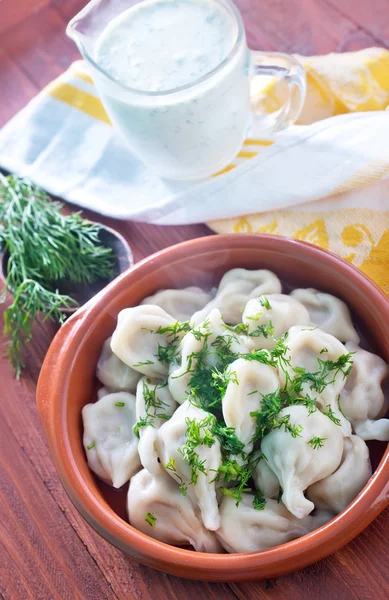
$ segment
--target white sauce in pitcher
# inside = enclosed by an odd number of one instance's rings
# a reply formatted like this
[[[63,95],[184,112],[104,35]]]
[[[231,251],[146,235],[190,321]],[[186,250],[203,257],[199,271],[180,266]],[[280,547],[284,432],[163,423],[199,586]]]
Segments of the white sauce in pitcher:
[[[237,24],[229,12],[213,0],[148,0],[132,7],[111,21],[101,35],[97,45],[96,59],[102,68],[117,80],[131,88],[144,91],[162,91],[171,90],[194,82],[214,69],[228,56],[237,38]]]
[[[233,8],[222,0],[147,0],[133,6],[109,22],[97,41],[95,59],[105,73],[126,87],[119,86],[96,70],[94,74],[95,83],[109,117],[126,139],[133,153],[156,173],[169,179],[193,179],[209,176],[224,168],[237,154],[241,148],[250,120],[249,83],[247,74],[249,56],[244,34]]]

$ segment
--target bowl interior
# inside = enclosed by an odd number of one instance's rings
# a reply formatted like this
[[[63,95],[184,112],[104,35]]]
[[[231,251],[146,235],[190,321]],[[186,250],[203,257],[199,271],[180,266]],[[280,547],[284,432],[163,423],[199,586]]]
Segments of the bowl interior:
[[[87,403],[95,401],[98,384],[95,378],[95,368],[104,341],[114,331],[118,312],[123,308],[137,305],[143,298],[161,289],[182,287],[193,285],[209,289],[217,285],[221,277],[227,270],[237,267],[252,269],[264,268],[272,270],[282,279],[284,291],[288,292],[295,287],[314,287],[337,296],[347,302],[362,340],[362,346],[381,355],[389,362],[389,346],[388,323],[383,323],[365,289],[353,278],[351,273],[349,277],[329,263],[322,263],[301,251],[301,245],[291,242],[289,251],[272,248],[236,248],[229,250],[221,247],[204,250],[199,246],[190,252],[186,251],[170,253],[169,260],[144,263],[126,274],[114,294],[107,294],[104,310],[94,310],[94,319],[77,350],[69,375],[68,401],[66,407],[66,430],[75,464],[85,485],[94,496],[96,500],[125,521],[126,515],[125,505],[127,486],[118,491],[94,478],[87,465],[82,444],[81,408]],[[376,468],[384,453],[386,443],[370,442],[373,468]]]

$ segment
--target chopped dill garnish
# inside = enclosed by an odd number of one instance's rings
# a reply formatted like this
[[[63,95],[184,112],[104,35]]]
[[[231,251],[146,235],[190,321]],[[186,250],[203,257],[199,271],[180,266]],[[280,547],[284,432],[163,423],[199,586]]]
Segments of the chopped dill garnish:
[[[253,499],[252,505],[255,510],[264,510],[264,509],[266,505],[266,500],[261,491],[257,490]]]
[[[327,412],[322,410],[321,412],[330,418],[334,423],[335,424],[339,426],[341,425],[341,421],[340,419],[336,417],[336,415],[332,409],[331,408],[329,404],[327,406]]]
[[[200,460],[199,456],[195,449],[199,446],[204,445],[210,448],[214,445],[216,441],[211,431],[211,428],[215,419],[212,415],[209,415],[200,421],[194,419],[186,418],[187,429],[185,433],[186,440],[182,448],[177,448],[182,457],[189,465],[191,469],[191,483],[196,484],[199,473],[207,474],[205,466],[205,460]]]
[[[271,337],[274,335],[274,326],[271,320],[269,323],[267,324],[260,325],[254,330],[249,333],[250,338],[251,337],[262,337],[266,338]]]
[[[118,407],[124,407],[125,405],[125,403],[123,402],[118,401],[120,402],[115,402],[115,406]]]
[[[152,513],[148,512],[145,516],[145,520],[151,527],[155,528],[156,522],[157,522],[157,518]]]
[[[259,301],[262,306],[267,310],[271,310],[272,307],[271,306],[269,301],[267,297],[262,295],[262,296],[259,297]]]
[[[216,437],[219,441],[224,455],[229,456],[236,456],[240,455],[243,459],[247,458],[244,452],[245,445],[241,442],[237,436],[233,427],[229,427],[222,425],[216,418],[212,426],[212,432]]]
[[[220,490],[224,495],[234,498],[236,501],[236,506],[238,506],[242,500],[242,494],[251,491],[251,488],[247,485],[254,471],[262,457],[262,455],[254,457],[249,457],[248,461],[245,465],[240,465],[235,461],[227,461],[219,467],[215,480],[218,481],[223,480],[227,483],[233,483],[233,487],[221,487]]]
[[[94,441],[92,442],[87,446],[87,450],[91,450],[92,449],[96,446],[96,444]]]
[[[149,360],[145,360],[147,361],[140,362],[136,364],[133,365],[133,369],[134,368],[146,365],[150,365],[154,364],[154,361]]]
[[[318,449],[323,447],[324,445],[324,441],[328,438],[322,438],[315,436],[313,436],[307,443],[311,445],[313,449]]]
[[[158,344],[157,358],[162,363],[169,365],[176,362],[179,351],[178,346],[183,334],[190,332],[190,325],[188,321],[184,322],[178,322],[178,321],[172,325],[158,328],[155,332],[156,334],[165,335],[169,338],[166,346]]]
[[[167,386],[167,382],[162,383],[152,384],[150,379],[148,377],[143,383],[142,393],[145,405],[145,415],[140,418],[137,423],[133,426],[133,430],[136,436],[139,437],[139,432],[141,428],[149,426],[156,427],[154,422],[156,419],[167,420],[171,417],[165,413],[165,408],[168,405],[160,399],[157,395],[158,390]]]

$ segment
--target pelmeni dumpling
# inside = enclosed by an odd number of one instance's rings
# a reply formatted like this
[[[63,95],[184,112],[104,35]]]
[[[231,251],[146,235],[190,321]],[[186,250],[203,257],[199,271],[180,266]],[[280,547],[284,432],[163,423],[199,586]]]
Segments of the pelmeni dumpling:
[[[228,427],[233,427],[238,438],[245,446],[244,453],[249,454],[253,448],[253,438],[256,428],[256,419],[249,414],[261,409],[263,396],[276,392],[280,385],[276,369],[267,365],[254,361],[250,361],[240,358],[232,363],[228,368],[229,380],[222,404],[222,411],[225,422]]]
[[[219,441],[209,433],[214,417],[207,412],[186,401],[175,412],[171,419],[163,424],[159,430],[156,444],[159,458],[165,467],[168,463],[174,467],[168,469],[168,474],[178,482],[183,483],[187,486],[187,492],[195,504],[199,506],[203,523],[207,529],[214,531],[220,526],[220,520],[215,485],[215,473],[221,465],[221,450]],[[185,445],[188,440],[187,433],[193,425],[198,429],[200,437],[204,438],[208,433],[213,439],[212,446],[201,444],[195,448],[197,462],[203,461],[205,473],[198,468],[192,469],[186,457],[188,447]]]
[[[104,397],[112,393],[112,392],[107,389],[108,388],[102,387],[97,391],[97,399],[99,400]]]
[[[237,268],[229,271],[222,277],[214,299],[209,302],[204,308],[193,315],[190,322],[196,325],[202,322],[213,308],[218,308],[222,315],[224,321],[228,324],[233,325],[242,321],[242,312],[249,299],[257,297],[263,294],[272,294],[281,292],[281,284],[277,276],[269,270],[250,270]]]
[[[223,547],[230,553],[243,552],[254,552],[283,544],[306,534],[330,520],[332,516],[328,513],[315,516],[308,516],[301,520],[294,517],[283,504],[271,499],[266,499],[264,510],[256,510],[253,506],[253,494],[244,493],[238,507],[235,499],[227,496],[224,497],[220,505],[221,525],[216,534]]]
[[[318,410],[310,414],[306,407],[302,405],[294,405],[280,410],[279,418],[288,417],[290,425],[300,427],[301,431],[297,437],[292,437],[291,433],[284,428],[274,429],[262,439],[261,448],[267,459],[270,467],[277,477],[283,490],[282,500],[286,507],[298,518],[302,518],[309,514],[315,507],[313,503],[305,498],[304,492],[309,486],[333,473],[338,467],[341,461],[344,442],[341,428],[325,415]],[[316,447],[312,441],[316,438],[322,439],[322,447]]]
[[[386,412],[387,406],[382,388],[383,381],[388,377],[389,371],[388,365],[378,356],[352,344],[347,344],[348,351],[353,352],[353,367],[340,396],[340,406],[344,414],[351,422],[355,433],[365,440],[372,440],[389,441],[389,419],[379,418]]]
[[[131,394],[124,392],[108,394],[95,403],[84,406],[82,413],[84,431],[83,442],[89,466],[92,471],[102,479],[116,488],[120,488],[138,471],[141,465],[138,453],[138,439],[133,431],[133,427],[136,421],[135,406],[135,397]]]
[[[161,382],[157,380],[144,377],[138,383],[136,394],[136,417],[139,430],[139,441],[138,450],[141,463],[149,472],[157,474],[164,468],[158,460],[158,454],[155,445],[159,427],[167,420],[168,420],[177,408],[177,404],[173,399],[165,382]]]
[[[196,551],[215,553],[221,552],[222,549],[215,535],[206,529],[201,521],[198,509],[193,504],[189,496],[181,493],[177,484],[165,472],[156,476],[143,469],[131,479],[128,492],[127,507],[130,525],[153,538],[168,544],[181,545],[192,545]]]
[[[158,306],[180,322],[188,321],[194,313],[205,307],[213,299],[214,293],[203,291],[201,288],[192,286],[182,289],[169,289],[160,291],[153,295],[142,300],[141,305],[153,305]]]
[[[368,448],[365,442],[359,436],[353,435],[349,438],[345,438],[343,453],[340,465],[336,471],[327,477],[318,481],[309,487],[307,491],[307,497],[314,503],[316,508],[328,509],[337,514],[346,508],[364,487],[372,474],[372,470]]]
[[[286,342],[287,347],[286,358],[289,362],[284,365],[283,369],[278,370],[282,384],[286,383],[285,371],[292,380],[303,373],[296,373],[296,369],[303,369],[305,373],[318,374],[318,377],[302,382],[301,395],[315,400],[318,406],[326,413],[330,408],[339,420],[345,436],[351,435],[351,426],[349,422],[339,410],[338,397],[346,382],[345,372],[352,366],[353,356],[349,357],[342,369],[323,369],[323,363],[328,361],[337,362],[341,356],[346,356],[349,352],[345,346],[333,336],[317,329],[294,326],[289,330]]]
[[[270,468],[266,459],[265,458],[261,458],[256,467],[252,475],[252,476],[256,489],[261,491],[262,494],[267,498],[278,499],[280,491],[280,485],[277,477]]]
[[[248,352],[244,337],[236,335],[227,329],[221,315],[219,309],[212,309],[205,321],[195,328],[195,332],[191,331],[185,335],[181,342],[179,349],[180,350],[181,362],[177,365],[173,363],[170,372],[168,382],[170,391],[175,401],[181,404],[187,399],[188,393],[190,388],[189,384],[193,370],[198,360],[194,355],[200,352],[206,344],[208,352],[206,359],[207,365],[216,366],[218,360],[215,345],[218,338],[224,338],[233,352],[240,353]]]
[[[158,353],[158,346],[166,346],[171,338],[171,332],[157,333],[158,330],[174,325],[177,321],[162,309],[156,306],[144,305],[122,310],[118,316],[117,326],[112,336],[111,347],[115,355],[127,365],[150,377],[166,378],[168,371],[168,365],[160,362],[157,357]]]
[[[282,294],[269,294],[269,295],[251,299],[246,305],[242,318],[243,323],[247,324],[250,336],[250,348],[265,348],[270,349],[274,348],[276,338],[280,337],[294,325],[309,326],[310,318],[307,309],[297,300],[288,295]]]
[[[359,343],[359,337],[353,325],[348,307],[344,302],[335,296],[318,291],[312,288],[305,289],[296,289],[291,292],[291,296],[305,306],[309,313],[311,325],[319,328],[323,331],[334,336],[339,340],[343,342],[350,342]]]
[[[137,384],[141,376],[139,372],[129,367],[114,354],[111,349],[111,338],[108,338],[103,345],[103,349],[98,362],[96,372],[96,376],[103,385],[112,392],[121,391],[135,392]]]

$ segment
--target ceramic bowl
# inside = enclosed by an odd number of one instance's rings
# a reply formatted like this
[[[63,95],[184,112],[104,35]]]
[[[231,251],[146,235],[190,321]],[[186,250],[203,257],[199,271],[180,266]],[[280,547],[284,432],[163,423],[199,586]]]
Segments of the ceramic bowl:
[[[336,551],[362,531],[389,504],[389,456],[385,444],[373,445],[373,476],[359,495],[344,511],[324,526],[301,538],[265,551],[243,554],[206,554],[175,547],[157,541],[131,527],[125,519],[125,493],[116,491],[98,482],[88,468],[82,444],[81,408],[95,399],[95,368],[104,340],[114,331],[117,315],[121,309],[138,304],[141,299],[163,288],[179,288],[195,284],[209,288],[218,283],[224,272],[235,267],[272,269],[284,282],[287,287],[315,287],[338,296],[347,302],[362,333],[370,346],[389,362],[389,300],[373,282],[356,268],[334,255],[309,244],[290,239],[263,235],[221,235],[197,239],[174,246],[151,256],[117,278],[68,320],[54,339],[43,364],[37,391],[38,406],[53,458],[62,482],[72,501],[89,524],[109,541],[144,564],[171,574],[189,578],[216,581],[235,581],[251,579],[271,578],[306,566]]]

